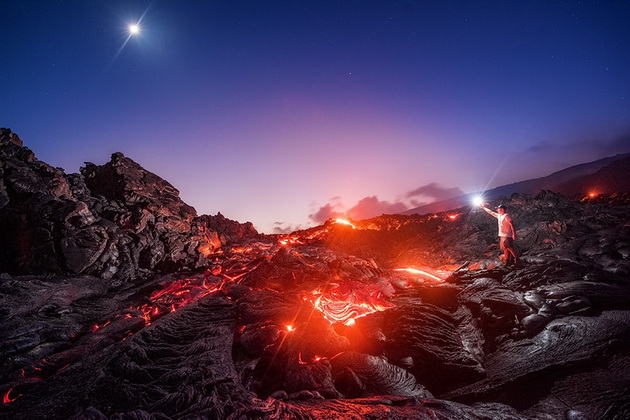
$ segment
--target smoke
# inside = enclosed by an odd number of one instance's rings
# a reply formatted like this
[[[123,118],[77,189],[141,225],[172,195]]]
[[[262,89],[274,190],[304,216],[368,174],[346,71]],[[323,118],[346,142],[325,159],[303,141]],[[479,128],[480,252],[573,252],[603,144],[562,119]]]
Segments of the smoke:
[[[320,209],[315,213],[308,216],[313,221],[319,224],[323,223],[327,220],[332,218],[345,217],[345,212],[336,210],[340,206],[337,204],[333,204],[329,203],[319,208]]]
[[[343,206],[337,202],[333,203],[329,203],[319,208],[317,212],[309,215],[309,218],[314,222],[320,224],[331,218],[347,217],[358,220],[370,218],[384,214],[394,214],[402,212],[408,209],[406,204],[398,201],[396,202],[381,201],[375,196],[367,196],[360,200],[352,207],[346,211],[343,210]]]
[[[407,205],[401,202],[395,202],[391,203],[386,201],[381,201],[375,196],[369,196],[360,200],[355,206],[348,210],[347,214],[350,218],[359,220],[373,217],[385,214],[395,214],[407,210]]]

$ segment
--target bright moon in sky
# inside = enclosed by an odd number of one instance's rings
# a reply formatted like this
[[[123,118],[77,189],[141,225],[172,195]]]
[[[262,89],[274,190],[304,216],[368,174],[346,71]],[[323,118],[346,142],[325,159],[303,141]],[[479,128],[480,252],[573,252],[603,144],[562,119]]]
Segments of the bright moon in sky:
[[[135,35],[139,34],[140,30],[140,28],[138,24],[130,24],[128,28],[129,32],[131,35]]]

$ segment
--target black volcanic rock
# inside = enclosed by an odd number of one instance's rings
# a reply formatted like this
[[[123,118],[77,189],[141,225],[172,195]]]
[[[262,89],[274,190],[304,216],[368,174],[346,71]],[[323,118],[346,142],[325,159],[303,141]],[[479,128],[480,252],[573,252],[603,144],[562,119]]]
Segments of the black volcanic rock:
[[[66,175],[61,169],[54,168],[38,160],[16,135],[7,129],[1,129],[0,141],[0,271],[17,274],[40,273],[62,273],[89,274],[104,278],[130,280],[157,272],[200,267],[208,263],[206,256],[226,243],[256,237],[257,233],[250,223],[243,225],[229,220],[221,215],[197,217],[196,211],[181,200],[178,191],[170,184],[119,153],[114,153],[110,162],[101,166],[87,163],[81,174]]]
[[[198,222],[206,227],[210,232],[216,232],[221,243],[238,243],[250,239],[256,238],[258,234],[251,222],[241,223],[228,219],[219,212],[217,215],[203,215],[196,219]]]

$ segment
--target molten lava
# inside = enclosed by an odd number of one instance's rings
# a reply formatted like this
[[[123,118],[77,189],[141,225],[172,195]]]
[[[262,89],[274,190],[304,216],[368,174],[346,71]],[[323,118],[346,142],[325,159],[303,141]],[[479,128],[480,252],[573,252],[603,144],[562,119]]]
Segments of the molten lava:
[[[378,311],[382,311],[393,306],[385,300],[378,286],[374,285],[367,285],[356,282],[344,282],[343,286],[336,285],[332,291],[328,292],[322,292],[318,290],[313,291],[306,299],[311,301],[316,309],[320,311],[327,320],[333,324],[339,322],[349,326],[354,325],[355,319]]]
[[[428,271],[415,268],[397,268],[399,269],[395,269],[395,271],[402,271],[430,279],[440,283],[444,281],[444,279],[439,277],[436,275],[428,272]]]
[[[294,245],[299,244],[303,244],[303,243],[299,237],[293,236],[288,236],[279,240],[279,244],[282,246]]]
[[[357,227],[347,219],[336,218],[332,220],[334,222],[332,223],[346,225],[352,227],[353,229],[357,229]]]

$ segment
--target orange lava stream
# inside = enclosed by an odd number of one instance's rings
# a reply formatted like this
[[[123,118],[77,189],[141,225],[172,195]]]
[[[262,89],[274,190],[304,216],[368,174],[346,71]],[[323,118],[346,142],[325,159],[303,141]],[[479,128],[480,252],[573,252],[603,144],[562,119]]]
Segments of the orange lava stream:
[[[333,223],[346,225],[350,226],[354,229],[357,229],[357,227],[352,223],[348,220],[339,218],[335,218],[334,220],[333,218]]]
[[[397,268],[399,269],[395,269],[395,271],[404,271],[413,274],[419,275],[425,277],[427,277],[438,282],[442,282],[445,280],[437,276],[426,271],[414,268]]]

